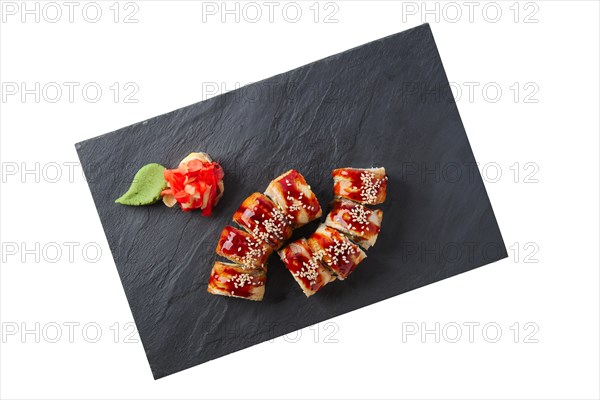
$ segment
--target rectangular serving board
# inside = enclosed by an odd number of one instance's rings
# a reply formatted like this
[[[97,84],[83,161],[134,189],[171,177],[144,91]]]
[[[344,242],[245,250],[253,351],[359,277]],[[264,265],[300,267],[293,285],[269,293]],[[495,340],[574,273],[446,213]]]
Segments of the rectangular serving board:
[[[77,144],[76,148],[153,374],[156,379],[492,262],[507,257],[505,246],[457,109],[429,25],[425,24],[369,43],[224,94]],[[384,212],[382,230],[376,245],[367,252],[368,257],[345,282],[336,281],[308,300],[278,258],[271,256],[264,301],[256,302],[210,295],[206,290],[219,234],[246,196],[265,189],[272,178],[291,168],[298,169],[311,185],[325,211],[332,199],[331,169],[347,166],[361,167],[384,166],[389,176],[388,199],[381,207]],[[225,171],[225,194],[211,218],[158,204],[145,207],[128,207],[113,203],[126,190],[138,168],[153,161],[173,169],[191,151],[205,151],[221,163]],[[311,234],[319,223],[314,222],[294,232],[293,239]]]

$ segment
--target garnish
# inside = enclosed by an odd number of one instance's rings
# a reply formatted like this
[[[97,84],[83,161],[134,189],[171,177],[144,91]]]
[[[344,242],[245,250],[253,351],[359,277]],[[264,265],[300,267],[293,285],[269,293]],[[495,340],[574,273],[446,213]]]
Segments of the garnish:
[[[121,204],[134,206],[147,205],[155,203],[162,198],[164,204],[171,207],[179,203],[183,211],[189,211],[195,209],[201,209],[204,216],[211,216],[213,208],[222,196],[224,191],[223,179],[224,175],[223,169],[217,162],[213,162],[206,153],[191,153],[181,161],[177,169],[167,169],[159,164],[149,164],[141,168],[136,174],[129,190],[114,202]]]
[[[162,191],[163,201],[165,205],[172,207],[178,202],[184,212],[200,208],[203,216],[210,216],[213,208],[217,203],[223,194],[224,190],[223,178],[224,174],[222,167],[217,162],[213,162],[207,154],[203,153],[192,153],[179,163],[179,168],[164,171],[164,178],[167,182],[167,188]]]
[[[167,183],[164,177],[165,167],[159,164],[153,163],[144,166],[137,172],[128,191],[114,201],[120,204],[133,206],[148,205],[153,204],[160,200],[162,191],[166,187]]]

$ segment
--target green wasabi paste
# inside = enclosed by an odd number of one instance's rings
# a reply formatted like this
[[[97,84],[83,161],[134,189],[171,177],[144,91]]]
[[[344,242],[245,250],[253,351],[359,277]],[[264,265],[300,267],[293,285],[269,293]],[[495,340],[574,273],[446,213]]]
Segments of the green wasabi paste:
[[[166,188],[167,183],[164,177],[164,173],[165,167],[156,163],[152,163],[142,167],[136,174],[128,191],[114,202],[125,205],[134,206],[148,205],[155,203],[161,199],[161,192]]]

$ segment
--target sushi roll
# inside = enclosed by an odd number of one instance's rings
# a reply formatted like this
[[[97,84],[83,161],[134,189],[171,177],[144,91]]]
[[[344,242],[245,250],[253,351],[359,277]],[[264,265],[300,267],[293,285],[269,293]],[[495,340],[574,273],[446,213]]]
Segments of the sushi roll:
[[[355,242],[366,250],[375,244],[380,230],[383,214],[382,210],[372,210],[360,204],[346,200],[343,200],[334,202],[332,211],[327,216],[325,222],[326,225],[339,231],[347,235]]]
[[[339,198],[343,198],[363,204],[374,205],[379,204],[384,202],[386,197],[387,183],[387,177],[385,173],[385,168],[371,168],[367,169],[349,168],[342,168],[333,170],[332,174],[334,181],[334,195]]]
[[[335,280],[335,276],[321,263],[321,253],[315,254],[310,248],[306,239],[303,238],[293,242],[278,252],[281,259],[302,289],[306,297],[310,297],[328,283]]]
[[[322,214],[322,210],[316,197],[302,175],[297,170],[291,170],[272,180],[265,192],[265,194],[273,200],[273,202],[283,210],[294,229],[304,225],[313,220],[319,218]]]
[[[209,281],[207,291],[212,294],[241,298],[258,301],[262,300],[264,295],[266,279],[266,271],[263,269],[253,269],[251,270],[245,269],[240,265],[220,262],[219,260],[214,264]]]
[[[267,197],[260,193],[255,193],[245,199],[233,217],[233,221],[244,228],[260,241],[269,245],[274,250],[280,248],[283,243],[289,239],[292,233],[292,227],[285,214]]]
[[[353,243],[348,237],[334,229],[321,224],[315,232],[308,238],[308,243],[313,253],[318,254],[322,257],[322,261],[335,273],[340,280],[344,280],[349,274],[351,274],[359,263],[366,258],[366,254],[361,250],[359,246]]]
[[[257,268],[264,268],[267,259],[273,250],[265,243],[261,242],[250,234],[244,231],[227,225],[222,232],[216,250],[217,254],[226,258],[235,263],[241,264],[242,268],[250,269]]]

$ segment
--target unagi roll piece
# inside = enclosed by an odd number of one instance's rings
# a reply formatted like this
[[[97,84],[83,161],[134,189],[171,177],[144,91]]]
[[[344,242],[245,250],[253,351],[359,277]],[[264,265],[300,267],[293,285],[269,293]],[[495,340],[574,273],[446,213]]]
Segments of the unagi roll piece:
[[[334,229],[321,224],[315,232],[309,237],[308,242],[309,246],[314,253],[319,255],[324,263],[335,273],[340,280],[344,280],[347,276],[351,274],[359,263],[366,258],[366,255],[360,247],[351,241],[348,237]]]
[[[240,265],[220,262],[216,261],[213,267],[209,281],[207,291],[213,294],[241,298],[258,301],[262,300],[264,295],[266,279],[266,271],[263,269],[245,269]]]
[[[260,241],[266,243],[274,249],[278,249],[292,235],[292,227],[286,216],[279,207],[275,204],[266,196],[260,193],[254,193],[245,200],[233,216],[233,220],[239,225],[244,228]]]
[[[226,226],[222,232],[216,249],[216,253],[226,258],[235,263],[241,264],[243,268],[249,269],[258,268],[264,268],[267,259],[273,250],[267,244],[262,242],[248,233],[230,226]]]
[[[302,289],[305,295],[309,297],[314,294],[329,282],[335,280],[335,276],[321,263],[321,253],[315,254],[310,248],[306,239],[302,238],[290,244],[278,252],[281,259],[294,278]]]
[[[371,168],[367,169],[351,168],[341,168],[333,170],[332,174],[334,181],[334,194],[336,197],[343,198],[364,204],[373,205],[379,204],[385,202],[387,187],[387,177],[385,173],[385,168]]]
[[[318,218],[323,214],[317,198],[304,178],[297,170],[291,170],[272,180],[265,192],[273,201],[277,205],[283,210],[294,229],[304,225],[313,220]]]
[[[335,201],[332,210],[327,216],[325,222],[326,225],[339,231],[349,236],[354,241],[366,250],[375,244],[380,230],[383,214],[382,210],[372,210],[360,204],[347,200]]]

